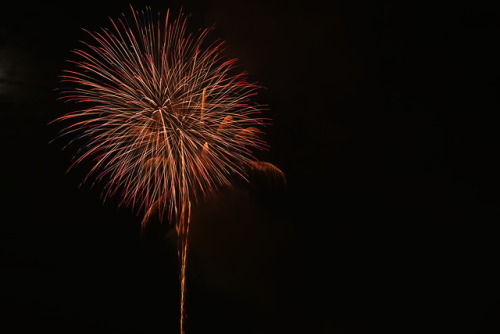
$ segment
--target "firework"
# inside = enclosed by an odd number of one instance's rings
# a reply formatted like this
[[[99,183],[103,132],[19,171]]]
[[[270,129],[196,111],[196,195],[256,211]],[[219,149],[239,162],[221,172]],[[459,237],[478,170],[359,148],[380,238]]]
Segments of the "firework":
[[[213,28],[201,30],[195,33],[188,33],[186,16],[181,13],[173,18],[168,10],[166,15],[155,14],[149,9],[139,12],[130,7],[131,13],[110,21],[110,27],[94,32],[87,31],[92,42],[83,42],[83,47],[74,51],[77,60],[71,61],[73,68],[63,71],[62,80],[64,84],[61,99],[78,103],[79,108],[55,120],[71,123],[61,130],[61,136],[71,135],[71,142],[78,142],[80,148],[70,168],[87,159],[93,163],[86,177],[104,181],[103,198],[117,195],[121,204],[130,206],[143,215],[141,223],[143,227],[154,213],[174,223],[177,231],[181,297],[180,306],[180,331],[185,333],[185,279],[190,218],[192,203],[209,195],[221,187],[231,186],[235,178],[247,179],[247,168],[255,168],[281,174],[272,164],[257,161],[251,153],[255,150],[267,149],[268,145],[262,138],[262,127],[269,124],[269,120],[260,116],[266,106],[251,102],[261,86],[248,81],[246,73],[238,71],[235,60],[224,57],[225,41],[206,43],[206,36]]]

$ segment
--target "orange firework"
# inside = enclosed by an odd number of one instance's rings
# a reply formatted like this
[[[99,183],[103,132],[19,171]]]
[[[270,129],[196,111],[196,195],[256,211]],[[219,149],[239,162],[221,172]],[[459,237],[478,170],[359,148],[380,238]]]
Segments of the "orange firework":
[[[57,119],[72,122],[61,131],[61,135],[77,135],[77,140],[85,139],[72,166],[90,158],[94,163],[87,176],[105,180],[104,197],[120,195],[120,204],[130,205],[143,214],[142,227],[155,212],[175,223],[178,240],[178,248],[181,296],[180,307],[180,331],[185,333],[185,279],[190,218],[192,204],[223,186],[230,186],[235,177],[246,179],[246,169],[253,168],[282,173],[271,164],[257,161],[252,154],[252,150],[268,148],[258,127],[268,124],[268,120],[259,116],[266,107],[250,101],[260,87],[248,81],[246,74],[236,71],[236,60],[223,57],[225,43],[220,41],[205,45],[206,37],[210,29],[201,30],[195,34],[186,32],[186,17],[181,13],[175,18],[171,18],[168,10],[164,18],[153,14],[150,9],[140,12],[131,9],[131,14],[110,22],[111,28],[89,33],[92,43],[84,43],[84,48],[73,51],[79,59],[71,62],[75,69],[63,71],[62,81],[70,87],[62,90],[64,100],[78,102],[81,107]]]

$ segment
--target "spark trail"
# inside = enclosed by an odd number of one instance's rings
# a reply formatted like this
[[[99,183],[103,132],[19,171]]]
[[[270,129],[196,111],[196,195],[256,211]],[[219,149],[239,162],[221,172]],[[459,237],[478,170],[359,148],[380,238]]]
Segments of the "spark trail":
[[[223,187],[230,186],[236,177],[247,181],[248,168],[283,174],[274,165],[256,160],[251,152],[268,148],[259,128],[269,124],[269,120],[259,116],[266,107],[252,102],[260,86],[247,80],[246,73],[238,71],[235,60],[224,57],[225,41],[206,42],[207,35],[212,29],[204,29],[188,34],[186,17],[182,12],[173,18],[169,10],[164,17],[148,8],[144,11],[136,11],[131,6],[129,14],[116,19],[110,19],[110,27],[94,32],[87,31],[92,42],[83,42],[82,48],[73,51],[77,59],[70,61],[72,68],[65,70],[61,78],[63,84],[61,100],[78,103],[79,108],[54,120],[71,123],[61,130],[61,137],[72,136],[70,143],[80,142],[79,149],[69,169],[85,160],[93,161],[86,177],[104,181],[103,197],[120,196],[120,205],[131,206],[144,216],[140,225],[145,226],[153,214],[175,223],[178,248],[180,291],[180,333],[186,332],[186,269],[192,204]]]

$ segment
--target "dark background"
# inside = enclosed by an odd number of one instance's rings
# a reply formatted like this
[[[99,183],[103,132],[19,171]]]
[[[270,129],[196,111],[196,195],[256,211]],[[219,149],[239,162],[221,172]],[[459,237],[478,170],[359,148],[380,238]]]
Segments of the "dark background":
[[[222,191],[214,201],[200,204],[194,213],[188,273],[188,333],[250,334],[285,333],[327,334],[336,333],[499,333],[498,264],[499,183],[500,69],[500,9],[480,2],[434,1],[212,1],[130,1],[137,10],[149,5],[160,11],[181,9],[191,14],[189,25],[195,29],[217,24],[212,34],[229,42],[228,54],[239,58],[241,66],[266,88],[258,98],[269,105],[273,126],[266,130],[271,149],[256,156],[281,168],[288,178],[285,186],[258,178],[248,187]],[[2,175],[1,273],[0,298],[2,305],[0,331],[4,333],[50,332],[58,333],[178,333],[178,299],[177,262],[171,225],[152,223],[141,243],[138,217],[128,208],[118,208],[115,199],[102,203],[100,185],[80,184],[86,172],[85,165],[65,174],[75,148],[63,151],[61,142],[48,143],[61,127],[46,124],[74,107],[57,100],[58,77],[79,40],[87,38],[81,28],[95,30],[108,24],[108,19],[128,11],[129,2],[75,1],[56,3],[31,3],[20,1],[2,5],[0,13],[0,111]]]

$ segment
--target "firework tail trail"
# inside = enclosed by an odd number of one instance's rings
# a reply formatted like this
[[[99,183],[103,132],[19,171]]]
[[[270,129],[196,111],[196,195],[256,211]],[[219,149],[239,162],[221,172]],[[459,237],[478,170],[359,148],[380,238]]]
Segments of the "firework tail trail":
[[[191,218],[191,204],[190,200],[187,200],[183,203],[181,213],[181,217],[176,227],[177,231],[178,239],[178,255],[180,263],[179,273],[180,285],[180,323],[181,333],[185,333],[185,320],[186,314],[185,310],[186,284],[186,273],[187,259],[188,243],[189,229]]]
[[[180,297],[180,332],[184,334],[186,330],[186,274],[189,231],[192,205],[202,198],[206,198],[219,188],[231,186],[236,177],[248,181],[247,172],[249,168],[284,176],[280,170],[270,163],[257,161],[252,154],[253,149],[267,149],[268,145],[261,138],[262,133],[259,127],[269,124],[269,120],[259,116],[265,106],[250,102],[260,86],[247,81],[245,73],[236,73],[236,60],[223,58],[224,42],[217,41],[203,48],[203,43],[210,29],[201,30],[195,34],[186,33],[186,17],[181,13],[173,20],[168,10],[164,19],[154,18],[151,9],[139,13],[131,7],[131,17],[124,16],[116,20],[110,19],[112,28],[88,33],[95,44],[83,42],[84,47],[73,51],[81,59],[69,62],[76,68],[63,71],[62,81],[71,86],[62,88],[62,100],[79,103],[80,108],[54,120],[73,122],[61,130],[61,136],[75,136],[68,143],[82,142],[69,169],[85,160],[91,160],[93,165],[84,180],[93,176],[97,181],[106,180],[103,191],[103,198],[118,195],[121,199],[119,205],[133,206],[142,215],[141,232],[153,214],[157,213],[159,217],[175,223],[179,261]]]

